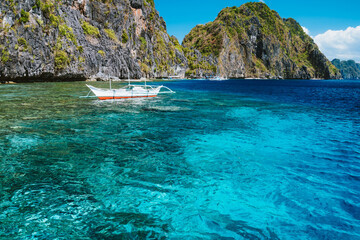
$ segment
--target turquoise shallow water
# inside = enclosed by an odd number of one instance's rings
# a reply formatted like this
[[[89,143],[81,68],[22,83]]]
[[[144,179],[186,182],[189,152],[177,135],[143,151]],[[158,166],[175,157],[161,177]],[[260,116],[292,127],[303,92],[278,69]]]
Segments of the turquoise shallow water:
[[[157,98],[110,101],[99,101],[95,99],[79,99],[78,96],[88,94],[84,83],[36,83],[35,84],[0,85],[0,239],[242,239],[360,239],[360,82],[352,81],[253,81],[239,80],[221,82],[199,81],[178,81],[165,84],[178,93],[170,95],[162,95]],[[93,83],[98,87],[106,84]]]

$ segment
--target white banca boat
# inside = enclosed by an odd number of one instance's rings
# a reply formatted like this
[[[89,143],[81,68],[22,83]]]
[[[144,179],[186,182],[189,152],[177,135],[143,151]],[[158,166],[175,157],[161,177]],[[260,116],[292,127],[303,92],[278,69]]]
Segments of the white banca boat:
[[[208,80],[213,81],[221,81],[228,80],[228,78],[226,78],[218,76],[212,76],[214,77],[209,77]]]
[[[90,90],[89,94],[85,97],[89,97],[90,93],[94,93],[96,97],[97,97],[101,100],[119,99],[130,98],[136,98],[155,97],[160,93],[176,93],[167,87],[162,85],[160,86],[155,86],[147,85],[145,80],[145,85],[136,85],[130,84],[130,80],[129,79],[129,84],[121,88],[116,89],[112,89],[110,80],[110,88],[108,89],[98,88],[90,85],[86,85]],[[166,89],[168,91],[161,91],[162,89]]]

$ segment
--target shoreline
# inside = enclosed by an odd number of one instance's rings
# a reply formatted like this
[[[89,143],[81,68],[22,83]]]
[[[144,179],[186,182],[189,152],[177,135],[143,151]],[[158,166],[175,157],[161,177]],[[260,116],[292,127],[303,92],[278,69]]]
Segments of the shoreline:
[[[31,79],[33,78],[25,80],[26,79],[16,80],[17,79],[10,80],[6,80],[0,81],[0,85],[14,84],[29,83],[62,82],[109,82],[110,80],[113,82],[122,82],[126,83],[130,80],[126,79],[102,79],[98,78],[96,79],[92,78],[86,79],[73,79],[69,78],[69,79],[64,78],[60,79]],[[261,80],[275,80],[279,81],[288,80],[301,80],[305,81],[307,80],[311,81],[326,80],[359,80],[357,79],[324,79],[320,78],[306,79],[287,79],[265,78],[231,78],[223,80],[217,80],[219,81],[197,78],[190,78],[172,79],[153,78],[149,79],[130,79],[131,82],[144,82],[145,80],[151,82],[158,81],[156,82],[166,81],[189,80],[209,81],[218,82],[230,80],[248,80],[252,81]]]

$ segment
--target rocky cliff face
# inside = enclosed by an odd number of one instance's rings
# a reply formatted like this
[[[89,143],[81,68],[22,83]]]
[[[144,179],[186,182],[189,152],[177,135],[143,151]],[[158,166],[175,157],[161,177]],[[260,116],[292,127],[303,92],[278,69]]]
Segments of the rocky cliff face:
[[[247,3],[239,7],[226,8],[222,10],[214,21],[204,25],[197,25],[185,38],[183,43],[189,63],[189,69],[186,75],[219,75],[231,78],[276,78],[299,79],[322,78],[322,79],[341,78],[339,72],[320,51],[311,38],[305,33],[300,25],[293,19],[282,19],[277,12],[270,10],[265,3]]]
[[[341,74],[343,79],[360,79],[360,64],[355,62],[356,61],[352,60],[342,61],[338,59],[334,59],[332,62],[332,64],[340,70]]]
[[[0,5],[0,80],[18,80],[43,79],[50,80],[98,78],[125,78],[158,77],[172,75],[184,75],[187,67],[187,60],[184,56],[183,50],[175,37],[171,37],[167,34],[165,22],[159,15],[155,8],[153,0],[1,0]]]

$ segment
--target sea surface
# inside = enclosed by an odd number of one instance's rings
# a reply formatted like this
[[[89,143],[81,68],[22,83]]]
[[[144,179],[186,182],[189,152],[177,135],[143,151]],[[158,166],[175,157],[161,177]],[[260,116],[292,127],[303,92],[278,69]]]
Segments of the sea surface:
[[[168,86],[177,93],[160,95],[156,99],[104,100],[78,98],[89,93],[84,82],[0,85],[0,239],[337,239],[360,240],[360,81],[241,80],[219,81],[183,81],[154,83]],[[93,86],[106,87],[106,83],[95,82]]]

